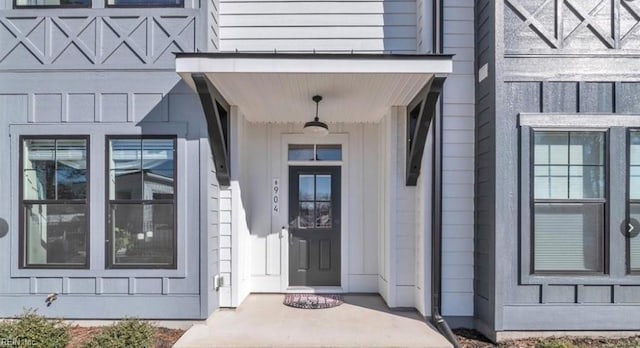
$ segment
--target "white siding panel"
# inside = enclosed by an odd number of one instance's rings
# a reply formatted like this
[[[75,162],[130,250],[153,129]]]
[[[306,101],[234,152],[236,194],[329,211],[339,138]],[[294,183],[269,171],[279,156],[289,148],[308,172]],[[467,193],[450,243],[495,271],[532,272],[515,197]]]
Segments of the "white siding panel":
[[[442,282],[443,287],[448,289],[453,292],[462,292],[464,293],[473,291],[473,279],[443,279],[443,284]]]
[[[473,21],[474,15],[474,11],[473,7],[445,7],[443,10],[443,16],[444,20],[448,22],[461,20],[464,21]]]
[[[372,125],[368,124],[364,126],[364,145],[363,152],[364,156],[363,171],[363,183],[364,191],[363,196],[365,207],[363,214],[364,231],[363,236],[363,241],[367,246],[364,251],[364,257],[363,261],[365,274],[377,274],[378,270],[378,229],[381,227],[378,223],[377,218],[380,214],[378,198],[379,186],[377,185],[381,171],[380,156],[378,152],[373,150],[380,141],[378,134],[378,125]]]
[[[261,29],[261,34],[270,39],[339,39],[352,38],[373,39],[396,38],[415,39],[416,35],[416,30],[415,26],[398,26],[385,28],[381,26],[373,27],[337,27],[298,27],[294,30],[290,27],[266,27]],[[244,39],[255,34],[255,29],[247,27],[228,27],[223,29],[224,39]]]
[[[443,256],[443,265],[447,266],[448,265],[459,265],[463,266],[473,262],[473,258],[474,256],[472,251],[452,251],[448,250]],[[471,279],[463,278],[471,282]],[[456,279],[454,278],[446,278],[449,279]]]
[[[416,26],[416,18],[414,14],[386,14],[382,16],[378,14],[359,14],[354,16],[353,14],[334,14],[330,15],[318,14],[300,14],[290,15],[286,14],[276,15],[267,15],[258,14],[256,15],[226,15],[221,17],[221,26],[225,28],[242,27],[248,27],[257,30],[253,27],[350,27],[367,26],[380,27],[385,26],[389,27],[398,26]]]
[[[469,313],[469,310],[473,311],[473,299],[472,292],[447,292],[442,294],[442,307],[447,310],[446,315],[455,316],[469,316],[473,315],[473,312]]]
[[[474,41],[474,34],[443,34],[444,42],[443,42],[445,50],[449,48],[462,47],[469,47],[467,44],[469,40]]]
[[[351,274],[363,274],[364,270],[364,243],[363,216],[364,212],[363,189],[363,168],[361,164],[364,158],[363,135],[363,126],[361,124],[351,127],[354,129],[350,131],[349,156],[349,160],[352,165],[348,174],[349,192],[344,194],[348,194],[349,206],[348,228],[349,246],[349,270]]]
[[[281,14],[285,13],[290,14],[343,14],[347,13],[354,14],[373,14],[400,13],[415,14],[415,1],[400,1],[387,3],[382,1],[354,2],[341,1],[287,2],[245,1],[247,2],[233,1],[222,1],[221,10],[221,15],[231,15],[235,14],[239,15],[250,14]]]
[[[231,40],[227,39],[221,40],[221,47],[223,51],[233,51],[237,49],[239,51],[283,51],[298,52],[305,51],[309,52],[314,51],[346,51],[375,52],[391,51],[398,52],[411,52],[415,51],[416,42],[415,38],[411,39],[395,39],[391,40],[373,39],[287,39],[274,39],[264,38],[262,39],[245,39],[239,40],[235,39]]]
[[[473,316],[473,279],[474,261],[473,257],[474,189],[474,88],[474,65],[473,60],[474,48],[473,1],[465,0],[451,0],[444,2],[444,33],[443,44],[445,53],[454,54],[454,73],[448,77],[444,87],[443,112],[444,143],[443,150],[443,275],[442,311],[444,315],[457,316]]]
[[[222,51],[314,51],[346,51],[375,52],[393,51],[400,52],[415,52],[417,47],[416,0],[374,1],[361,0],[357,1],[268,1],[264,0],[248,1],[227,0],[220,3],[220,46]]]
[[[443,32],[446,34],[464,34],[473,33],[474,29],[473,21],[446,20],[445,20],[444,24],[444,28]]]

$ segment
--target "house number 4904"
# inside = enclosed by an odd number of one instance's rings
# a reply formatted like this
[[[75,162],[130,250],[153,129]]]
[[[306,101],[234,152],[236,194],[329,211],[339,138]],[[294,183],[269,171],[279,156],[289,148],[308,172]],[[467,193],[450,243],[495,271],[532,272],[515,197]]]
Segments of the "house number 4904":
[[[279,197],[279,186],[280,182],[278,178],[274,178],[273,180],[272,191],[272,215],[276,216],[279,215],[280,206]]]

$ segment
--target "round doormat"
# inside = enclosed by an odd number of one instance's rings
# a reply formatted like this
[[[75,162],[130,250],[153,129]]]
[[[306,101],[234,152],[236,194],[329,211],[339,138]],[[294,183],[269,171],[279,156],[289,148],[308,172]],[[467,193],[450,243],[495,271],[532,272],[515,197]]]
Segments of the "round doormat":
[[[306,309],[321,309],[335,307],[341,305],[344,301],[342,295],[330,294],[286,294],[283,303],[288,306],[297,308]]]

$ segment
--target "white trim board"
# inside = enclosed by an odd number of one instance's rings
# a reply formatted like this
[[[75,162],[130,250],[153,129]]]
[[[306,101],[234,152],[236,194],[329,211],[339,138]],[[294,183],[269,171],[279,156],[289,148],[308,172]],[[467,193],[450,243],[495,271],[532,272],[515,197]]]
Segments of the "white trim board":
[[[452,58],[446,59],[439,58],[411,59],[377,59],[360,57],[356,59],[347,57],[343,59],[311,58],[229,58],[210,57],[177,57],[176,62],[176,73],[183,73],[350,73],[355,74],[359,73],[434,74],[449,74],[453,72],[453,63]]]

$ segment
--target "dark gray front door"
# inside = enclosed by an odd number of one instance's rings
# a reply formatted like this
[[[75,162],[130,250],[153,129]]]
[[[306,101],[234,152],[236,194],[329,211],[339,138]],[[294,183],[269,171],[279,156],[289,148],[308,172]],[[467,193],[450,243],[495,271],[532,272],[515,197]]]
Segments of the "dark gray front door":
[[[340,225],[341,217],[340,196],[341,166],[290,166],[289,174],[289,286],[340,286],[340,254],[341,250]]]

